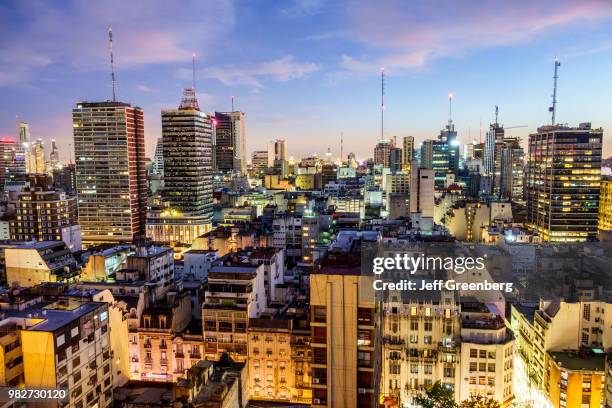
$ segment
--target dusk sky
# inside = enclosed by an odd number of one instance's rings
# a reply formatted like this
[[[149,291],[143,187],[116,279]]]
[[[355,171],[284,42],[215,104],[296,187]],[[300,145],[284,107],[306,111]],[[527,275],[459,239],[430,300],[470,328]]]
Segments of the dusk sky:
[[[448,93],[453,92],[453,117],[462,143],[478,137],[481,117],[484,129],[493,119],[494,105],[500,106],[500,121],[508,126],[527,125],[507,132],[523,137],[549,121],[554,57],[561,59],[557,121],[574,125],[587,121],[604,128],[604,156],[612,155],[612,0],[485,1],[427,0],[345,2],[310,0],[282,1],[247,0],[181,1],[19,1],[0,2],[0,135],[16,136],[16,116],[30,124],[32,138],[58,139],[62,161],[68,161],[72,146],[71,109],[78,100],[98,101],[111,98],[110,64],[108,60],[107,27],[113,28],[118,99],[144,108],[148,156],[152,156],[156,140],[161,134],[160,109],[178,107],[183,87],[191,85],[191,54],[197,53],[197,88],[202,111],[229,111],[231,95],[247,118],[247,144],[249,152],[265,149],[269,139],[286,138],[290,156],[300,157],[331,148],[335,158],[339,153],[340,132],[344,131],[345,153],[355,152],[359,158],[371,157],[380,133],[380,68],[384,66],[387,74],[386,88],[385,137],[413,135],[419,140],[435,138],[448,119]]]

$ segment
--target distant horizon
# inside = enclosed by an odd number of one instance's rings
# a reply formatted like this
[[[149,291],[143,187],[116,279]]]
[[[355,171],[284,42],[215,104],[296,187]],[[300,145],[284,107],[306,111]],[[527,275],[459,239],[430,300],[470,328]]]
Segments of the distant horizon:
[[[561,61],[556,122],[576,126],[584,121],[604,130],[604,158],[612,156],[611,120],[606,90],[611,89],[612,43],[607,34],[612,26],[612,3],[597,0],[487,3],[475,8],[468,2],[446,1],[433,7],[428,1],[394,2],[380,9],[367,2],[297,0],[279,3],[222,0],[211,2],[185,2],[173,10],[162,2],[85,4],[73,1],[61,5],[11,1],[0,7],[1,34],[11,40],[0,46],[0,136],[17,138],[16,117],[29,124],[32,139],[42,139],[46,145],[56,138],[61,162],[68,163],[72,154],[71,110],[77,102],[112,99],[107,29],[112,26],[117,80],[117,100],[144,108],[147,157],[153,158],[156,140],[161,136],[161,110],[179,107],[183,87],[192,86],[191,55],[196,54],[196,87],[202,112],[231,111],[231,99],[234,95],[236,110],[245,111],[248,159],[253,151],[264,150],[272,139],[286,139],[289,155],[297,159],[317,154],[323,158],[329,146],[334,159],[340,154],[340,133],[344,132],[344,155],[353,152],[361,161],[373,156],[374,147],[380,137],[380,67],[385,66],[385,138],[415,136],[415,146],[426,139],[435,139],[448,120],[448,93],[453,93],[453,119],[461,144],[478,139],[482,122],[482,138],[494,119],[494,105],[500,106],[500,122],[508,126],[526,126],[507,130],[507,134],[525,139],[541,125],[549,123],[555,57]]]

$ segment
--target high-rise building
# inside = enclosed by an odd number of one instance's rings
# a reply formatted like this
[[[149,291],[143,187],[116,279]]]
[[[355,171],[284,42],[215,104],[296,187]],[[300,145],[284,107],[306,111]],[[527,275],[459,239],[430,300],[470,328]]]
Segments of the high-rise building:
[[[14,139],[7,137],[0,137],[0,189],[3,190],[4,188],[4,183],[7,177],[14,168],[16,160],[16,144]]]
[[[403,164],[403,158],[402,149],[394,147],[389,150],[389,167],[392,173],[394,174],[402,170]]]
[[[52,174],[53,178],[53,188],[64,191],[76,195],[76,168],[75,164],[71,163],[54,170]]]
[[[263,151],[255,151],[252,153],[251,162],[253,171],[257,174],[262,174],[268,168],[273,166],[273,157],[267,149]]]
[[[512,138],[505,138],[501,153],[500,164],[499,193],[502,198],[515,201],[522,201],[524,198],[524,151],[520,144],[521,139],[517,137]]]
[[[420,167],[428,169],[433,169],[433,148],[434,140],[425,140],[420,147]]]
[[[145,236],[147,192],[144,133],[144,117],[143,110],[126,103],[108,101],[104,102],[79,102],[72,111],[78,198],[78,210],[79,222],[82,227],[83,241],[87,243],[131,241]]]
[[[42,175],[30,176],[29,188],[19,194],[16,206],[16,218],[10,221],[10,227],[11,239],[23,241],[35,240],[40,241],[56,241],[63,240],[65,234],[70,234],[66,229],[77,228],[77,205],[75,196],[69,196],[64,192],[59,192],[52,189],[50,176]]]
[[[602,179],[600,187],[600,196],[598,229],[601,231],[612,231],[612,177],[608,176]]]
[[[419,168],[416,161],[411,162],[410,179],[410,216],[414,228],[419,228],[422,230],[430,231],[433,227],[434,205],[435,177],[435,171],[431,169]]]
[[[286,161],[287,159],[287,147],[286,140],[280,139],[275,140],[271,141],[268,147],[269,154],[272,158],[273,161],[277,160],[281,160]]]
[[[164,175],[164,157],[163,138],[159,138],[157,141],[155,151],[153,162],[153,173],[155,174]]]
[[[22,122],[18,122],[18,142],[16,146],[15,165],[14,174],[22,174],[26,173],[29,166],[29,158],[30,154],[29,150],[30,142],[30,132],[28,123]]]
[[[232,112],[215,112],[214,122],[215,126],[215,155],[216,169],[225,172],[234,171],[242,174],[246,174],[246,134],[245,113],[238,111]]]
[[[157,242],[177,242],[190,244],[194,239],[210,230],[212,217],[212,121],[209,115],[199,110],[194,88],[186,88],[179,109],[162,110],[162,118],[164,186],[162,193],[164,205],[160,213],[150,212],[147,224],[147,236]]]
[[[49,161],[47,164],[47,173],[50,174],[56,169],[60,167],[59,150],[57,146],[56,141],[57,140],[53,139],[51,141],[51,151],[49,155]]]
[[[377,232],[341,231],[336,242],[326,254],[319,268],[311,274],[310,298],[311,314],[312,382],[312,407],[343,407],[347,408],[366,407],[378,407],[381,363],[381,346],[380,342],[382,326],[380,310],[372,289],[371,277],[361,275],[361,246],[365,240],[376,240]]]
[[[379,141],[375,147],[374,152],[374,163],[377,165],[381,165],[387,169],[390,165],[390,154],[391,150],[394,146],[393,140],[389,139],[385,139]]]
[[[403,155],[402,156],[403,169],[407,171],[410,167],[410,164],[415,157],[414,146],[414,136],[407,136],[403,137],[402,150]]]
[[[45,155],[44,144],[42,139],[38,139],[32,143],[29,147],[29,157],[27,173],[32,174],[44,174],[46,169],[45,162]]]
[[[496,122],[491,124],[485,138],[484,163],[485,172],[484,176],[489,179],[488,185],[490,186],[490,191],[487,193],[495,196],[499,196],[501,187],[501,152],[504,146],[504,139],[505,131],[503,126]]]
[[[584,123],[576,128],[559,125],[540,127],[537,133],[529,135],[529,151],[526,182],[527,202],[527,226],[539,234],[542,240],[556,242],[581,242],[596,238],[597,231],[600,191],[603,129],[592,129],[590,123]]]
[[[441,130],[437,141],[432,141],[431,150],[431,168],[435,170],[436,186],[437,189],[442,189],[446,187],[450,180],[454,180],[458,173],[460,156],[459,151],[459,144],[457,140],[457,133],[451,119],[445,128]]]

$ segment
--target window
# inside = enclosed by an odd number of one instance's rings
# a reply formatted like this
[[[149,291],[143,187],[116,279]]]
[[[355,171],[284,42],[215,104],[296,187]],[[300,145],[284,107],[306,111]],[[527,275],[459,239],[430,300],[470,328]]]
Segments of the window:
[[[427,344],[432,344],[432,336],[424,336],[424,343]]]
[[[62,334],[58,336],[57,335],[56,342],[56,346],[58,347],[64,344],[65,342],[65,336],[66,335]]]
[[[470,349],[470,357],[473,358],[477,358],[477,350],[475,349]]]
[[[584,305],[583,314],[583,318],[588,321],[590,321],[590,304],[586,304]]]
[[[475,362],[471,362],[469,366],[469,371],[472,372],[476,372],[477,370],[477,363]]]
[[[486,371],[486,363],[479,363],[479,371],[484,371],[482,372]]]
[[[410,366],[410,373],[414,374],[418,374],[419,370],[418,369],[418,364],[414,363],[411,363]]]
[[[427,331],[432,331],[432,322],[424,322],[424,330]]]
[[[72,338],[76,337],[79,333],[79,329],[78,326],[71,329],[71,336]]]
[[[488,366],[488,371],[491,372],[495,372],[495,364],[493,363],[489,363]]]
[[[416,320],[411,320],[410,325],[410,330],[417,331],[418,329],[418,321]]]
[[[418,336],[416,335],[411,335],[410,338],[410,343],[416,344],[417,342],[418,344]]]
[[[433,367],[432,364],[425,364],[424,367],[424,373],[427,374],[431,375],[433,371]]]
[[[485,350],[479,350],[479,357],[482,358],[486,358],[487,355],[487,351]]]

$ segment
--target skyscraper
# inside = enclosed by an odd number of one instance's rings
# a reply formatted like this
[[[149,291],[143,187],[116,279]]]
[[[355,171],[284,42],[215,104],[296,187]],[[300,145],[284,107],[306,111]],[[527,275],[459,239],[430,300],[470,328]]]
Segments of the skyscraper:
[[[147,188],[144,135],[144,115],[142,109],[123,102],[107,101],[103,102],[80,102],[72,110],[74,143],[75,148],[79,222],[82,226],[83,242],[88,243],[131,241],[145,236]]]
[[[163,138],[159,138],[157,141],[155,151],[153,163],[153,172],[156,174],[164,175],[164,166],[163,143]]]
[[[246,174],[246,136],[245,113],[238,111],[232,112],[215,112],[214,122],[215,126],[215,153],[216,169],[225,172],[234,171],[242,174]]]
[[[29,159],[27,172],[30,174],[44,174],[46,169],[45,162],[45,155],[44,144],[41,138],[36,140],[37,141],[32,142],[29,148]]]
[[[273,160],[283,160],[283,161],[287,160],[287,145],[285,139],[277,139],[270,142],[268,149],[271,156]]]
[[[402,161],[404,170],[409,170],[411,161],[415,158],[414,151],[414,136],[407,136],[403,137],[402,150],[403,154]]]
[[[489,189],[488,193],[495,196],[499,196],[501,189],[501,166],[502,150],[504,147],[504,139],[505,131],[503,126],[496,122],[490,125],[489,130],[486,134],[485,142],[484,159],[485,176],[488,180]]]
[[[151,212],[147,224],[147,236],[157,242],[177,242],[190,244],[194,239],[210,230],[212,215],[212,120],[208,114],[200,111],[194,88],[186,88],[179,109],[162,110],[162,120],[164,187],[162,191],[164,206],[160,212]]]
[[[420,167],[429,169],[433,169],[433,146],[434,140],[424,140],[420,147]]]
[[[29,166],[29,158],[30,154],[29,150],[30,140],[30,132],[28,123],[22,122],[18,122],[18,142],[15,149],[15,160],[14,173],[18,174],[22,174],[26,173]]]
[[[527,226],[539,234],[544,241],[559,242],[584,242],[597,236],[598,212],[600,189],[603,129],[592,129],[590,123],[584,123],[576,128],[558,125],[540,127],[536,133],[529,136],[529,151],[527,171]]]
[[[390,152],[394,145],[393,140],[389,139],[384,139],[379,141],[375,147],[374,152],[374,163],[377,165],[381,165],[386,168],[388,168],[390,164],[389,160],[390,158]]]
[[[520,144],[521,139],[517,137],[512,138],[508,137],[504,139],[503,146],[501,150],[500,167],[500,178],[499,195],[504,199],[515,201],[522,201],[524,197],[524,151]]]
[[[403,153],[401,148],[394,147],[389,150],[389,167],[392,173],[394,174],[402,170],[403,166]]]
[[[4,190],[4,183],[7,177],[14,168],[15,164],[16,146],[15,140],[11,138],[7,137],[0,137],[0,190]]]

